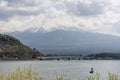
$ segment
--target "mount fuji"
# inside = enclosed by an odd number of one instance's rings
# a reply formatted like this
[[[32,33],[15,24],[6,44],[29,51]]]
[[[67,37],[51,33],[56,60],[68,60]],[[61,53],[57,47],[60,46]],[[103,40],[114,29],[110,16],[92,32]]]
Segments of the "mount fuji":
[[[106,34],[102,34],[93,32],[90,32],[84,29],[72,29],[63,28],[59,29],[54,29],[47,31],[46,31],[43,29],[39,29],[35,31],[33,31],[33,29],[20,32],[14,32],[9,34],[11,35],[18,38],[19,39],[24,43],[32,47],[32,48],[36,48],[40,50],[44,53],[55,53],[59,54],[66,53],[75,53],[79,54],[84,53],[95,53],[108,52],[112,52],[116,53],[120,52],[120,38],[119,36],[115,36]]]

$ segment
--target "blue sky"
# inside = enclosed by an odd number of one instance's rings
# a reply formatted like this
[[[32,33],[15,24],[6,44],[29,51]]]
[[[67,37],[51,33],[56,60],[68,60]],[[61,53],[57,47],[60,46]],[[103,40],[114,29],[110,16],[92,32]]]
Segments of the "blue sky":
[[[120,36],[120,0],[0,0],[0,32],[6,32],[23,31],[28,30],[35,31],[33,32],[40,30],[38,29],[42,29],[46,31],[50,31],[54,29],[64,28],[65,29],[74,29],[88,31],[98,33],[115,35]]]

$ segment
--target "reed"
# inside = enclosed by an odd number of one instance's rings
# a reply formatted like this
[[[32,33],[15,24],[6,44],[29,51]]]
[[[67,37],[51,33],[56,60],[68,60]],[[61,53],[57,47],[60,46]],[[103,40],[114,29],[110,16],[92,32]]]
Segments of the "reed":
[[[54,79],[57,80],[71,80],[66,78],[65,78],[61,75],[62,76],[58,76]]]
[[[9,74],[3,75],[1,73],[0,77],[0,80],[43,80],[43,78],[39,76],[38,72],[37,71],[32,69],[31,66],[28,68],[22,68],[22,69],[19,67],[17,67],[15,72]]]
[[[117,75],[113,73],[108,73],[108,80],[118,80],[118,75]]]
[[[106,77],[106,80],[119,80],[118,77],[118,75],[113,73],[108,73],[108,77]],[[98,73],[94,74],[96,75],[91,75],[87,77],[87,80],[103,80],[101,79],[100,78],[100,74]]]
[[[87,80],[100,80],[100,74],[98,73],[94,74],[96,75],[91,75],[87,77]]]

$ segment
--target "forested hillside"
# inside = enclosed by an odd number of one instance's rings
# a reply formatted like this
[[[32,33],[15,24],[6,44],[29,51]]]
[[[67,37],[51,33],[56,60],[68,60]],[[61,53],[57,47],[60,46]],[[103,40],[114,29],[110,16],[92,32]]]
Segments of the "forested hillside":
[[[35,49],[36,48],[32,49],[29,47],[23,44],[17,39],[13,37],[8,35],[0,34],[0,59],[38,59],[44,55],[42,54],[37,50]]]

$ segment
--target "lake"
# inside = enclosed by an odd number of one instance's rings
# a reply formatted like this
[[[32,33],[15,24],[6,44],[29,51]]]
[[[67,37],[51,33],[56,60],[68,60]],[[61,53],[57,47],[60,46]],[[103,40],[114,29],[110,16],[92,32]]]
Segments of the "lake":
[[[35,60],[33,61],[0,61],[0,73],[5,73],[3,74],[14,72],[16,67],[20,66],[22,67],[26,66],[24,67],[29,67],[31,65],[33,69],[37,69],[41,75],[45,76],[54,77],[57,75],[59,76],[61,75],[65,77],[71,78],[73,80],[85,80],[88,75],[91,75],[89,72],[92,66],[94,69],[95,73],[99,72],[102,79],[104,80],[109,72],[111,73],[115,73],[119,75],[120,75],[120,61],[118,60],[81,60],[61,61],[63,60],[59,61],[41,61]],[[91,74],[93,75],[95,74]]]

